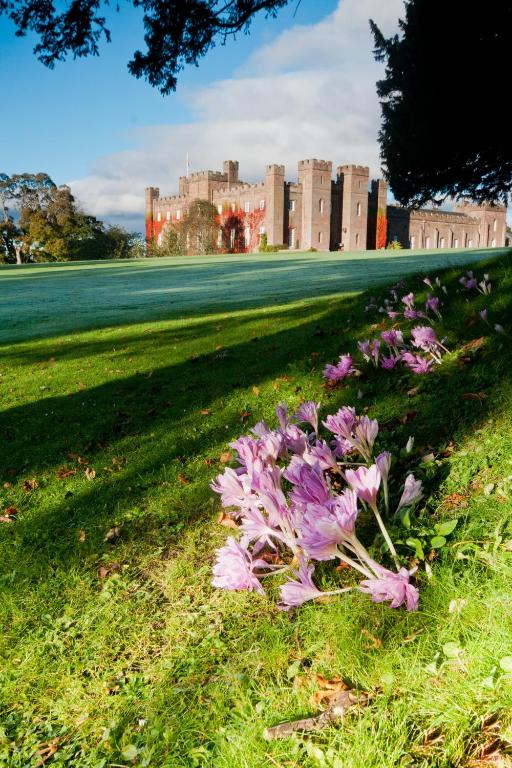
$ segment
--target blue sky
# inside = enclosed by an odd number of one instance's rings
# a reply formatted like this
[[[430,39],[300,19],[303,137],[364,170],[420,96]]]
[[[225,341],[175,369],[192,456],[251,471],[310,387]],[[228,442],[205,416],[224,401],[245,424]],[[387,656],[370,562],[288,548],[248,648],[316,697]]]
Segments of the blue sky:
[[[302,0],[298,7],[293,2],[274,19],[257,18],[250,35],[216,48],[202,62],[199,68],[188,67],[181,75],[177,93],[164,97],[145,82],[129,75],[126,65],[134,49],[143,47],[142,12],[125,3],[120,13],[111,13],[112,44],[103,44],[100,57],[58,63],[53,71],[46,69],[32,54],[34,38],[14,38],[12,24],[0,18],[0,69],[2,73],[3,104],[10,105],[0,123],[1,166],[7,172],[45,170],[60,183],[85,176],[97,159],[133,145],[132,129],[144,126],[182,124],[193,119],[192,110],[184,97],[189,91],[227,77],[253,52],[295,24],[310,25],[325,17],[336,8],[337,0]]]

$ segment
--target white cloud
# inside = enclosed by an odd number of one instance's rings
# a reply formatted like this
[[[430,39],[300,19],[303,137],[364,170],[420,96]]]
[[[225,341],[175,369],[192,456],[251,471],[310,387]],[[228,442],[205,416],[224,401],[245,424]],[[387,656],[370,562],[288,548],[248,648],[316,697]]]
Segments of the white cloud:
[[[369,165],[374,176],[379,173],[377,135],[380,113],[374,82],[382,75],[382,67],[372,59],[373,42],[367,19],[374,18],[387,34],[394,31],[403,8],[403,0],[341,0],[335,12],[317,24],[291,28],[257,51],[230,78],[181,95],[186,98],[196,118],[192,124],[142,127],[134,134],[135,147],[100,159],[87,177],[70,183],[75,194],[90,213],[106,218],[137,217],[144,213],[144,186],[159,186],[163,195],[177,192],[178,176],[184,172],[186,152],[190,155],[192,170],[220,168],[223,159],[239,159],[241,178],[252,181],[262,178],[266,163],[286,164],[287,178],[296,178],[297,160],[312,157],[332,160],[334,166],[348,162]]]

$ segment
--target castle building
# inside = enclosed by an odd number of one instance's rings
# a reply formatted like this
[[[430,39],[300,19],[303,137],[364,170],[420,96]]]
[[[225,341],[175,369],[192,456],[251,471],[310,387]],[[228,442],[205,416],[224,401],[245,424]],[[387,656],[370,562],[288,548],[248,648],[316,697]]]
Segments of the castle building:
[[[161,245],[167,227],[177,225],[187,217],[189,203],[198,199],[210,201],[217,209],[219,225],[219,249],[231,252],[256,251],[264,234],[269,245],[282,245],[290,249],[326,251],[332,250],[359,251],[382,248],[395,239],[405,248],[425,249],[504,246],[506,234],[506,210],[504,206],[476,205],[466,202],[457,204],[451,212],[438,209],[411,210],[387,203],[387,183],[381,179],[369,181],[369,167],[357,165],[337,166],[334,179],[331,161],[310,159],[299,161],[297,182],[286,181],[284,165],[267,165],[264,180],[253,185],[239,180],[239,161],[228,160],[223,163],[223,171],[199,171],[179,178],[179,195],[161,198],[159,188],[146,188],[146,240]]]

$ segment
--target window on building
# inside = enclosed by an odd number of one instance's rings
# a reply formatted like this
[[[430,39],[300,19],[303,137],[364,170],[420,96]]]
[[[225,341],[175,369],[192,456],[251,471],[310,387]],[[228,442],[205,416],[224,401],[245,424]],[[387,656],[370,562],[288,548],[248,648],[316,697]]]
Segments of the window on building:
[[[223,236],[222,229],[219,229],[217,237],[217,243],[220,248],[222,245],[223,240]]]
[[[321,232],[318,232],[318,242],[320,245],[323,241],[323,232],[319,231]]]
[[[440,237],[439,242],[439,246],[440,248],[444,248],[445,246],[445,239],[444,237]]]
[[[230,232],[230,248],[232,249],[234,248],[235,240],[235,229],[231,229]]]
[[[410,248],[413,249],[415,248],[415,237],[414,235],[410,237]]]
[[[218,213],[221,214],[223,213],[223,208],[222,204],[219,204],[217,207]]]
[[[245,247],[249,247],[250,246],[251,236],[251,232],[250,227],[245,227],[244,232]]]
[[[322,174],[320,177],[320,185],[323,185],[324,182],[324,178]]]
[[[497,230],[497,221],[498,220],[494,219],[493,224],[493,231],[496,232]]]
[[[497,239],[493,238],[491,244],[492,247],[496,247],[496,240]]]
[[[236,210],[236,203],[232,202],[230,208],[231,206],[231,211],[234,213]]]
[[[167,221],[170,221],[171,217],[171,211],[167,211],[166,215]]]
[[[158,212],[157,215],[157,221],[160,222],[161,220],[161,212]]]
[[[362,216],[361,215],[362,207],[361,202],[358,202],[356,208],[356,212],[358,217]]]
[[[473,240],[470,238],[469,237],[467,247],[469,248],[473,247]]]
[[[259,208],[260,210],[264,210],[265,208],[265,200],[263,199],[259,201]]]
[[[358,245],[360,240],[360,236],[359,233],[356,233],[355,238],[355,244]]]
[[[295,228],[290,228],[288,234],[288,244],[289,248],[294,248],[295,246],[295,232],[296,232]]]
[[[454,238],[453,245],[454,248],[458,248],[459,246],[459,240],[458,238]]]
[[[251,212],[250,211],[250,203],[249,201],[245,201],[244,206],[244,211],[247,213]]]
[[[294,213],[296,205],[296,201],[294,200],[290,200],[289,203],[289,211]]]
[[[325,204],[323,199],[320,199],[319,202],[319,212],[321,213],[325,212],[324,211]]]
[[[425,240],[425,247],[426,249],[430,249],[431,245],[430,247],[431,240],[430,236],[427,236]]]
[[[179,221],[181,218],[181,211],[179,208],[176,212],[176,219]]]
[[[163,241],[163,237],[162,233],[159,233],[157,239],[157,245],[160,247],[162,245]]]

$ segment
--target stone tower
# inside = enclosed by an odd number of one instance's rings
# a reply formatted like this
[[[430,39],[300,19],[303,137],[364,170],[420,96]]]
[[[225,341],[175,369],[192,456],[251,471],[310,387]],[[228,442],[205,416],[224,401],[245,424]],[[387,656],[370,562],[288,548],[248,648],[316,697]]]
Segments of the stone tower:
[[[145,190],[145,204],[146,212],[145,217],[146,241],[149,242],[155,237],[154,228],[154,213],[153,215],[154,207],[153,202],[159,199],[160,193],[159,188],[153,187],[147,187]]]
[[[239,161],[228,160],[223,162],[223,172],[226,177],[228,186],[229,187],[233,186],[237,184],[239,180]]]
[[[320,251],[328,251],[330,246],[331,194],[331,184],[332,162],[314,159],[301,160],[298,165],[298,181],[302,188],[302,228],[300,240],[300,246],[303,251],[313,247]]]
[[[344,165],[337,168],[338,182],[341,182],[341,241],[344,251],[358,251],[365,250],[367,246],[368,186],[369,188],[369,167],[357,165]]]
[[[269,245],[275,245],[282,244],[284,239],[284,193],[285,183],[284,181],[285,169],[284,165],[279,165],[273,164],[266,167],[265,186],[267,197],[265,216],[265,229],[267,236],[267,241]]]

